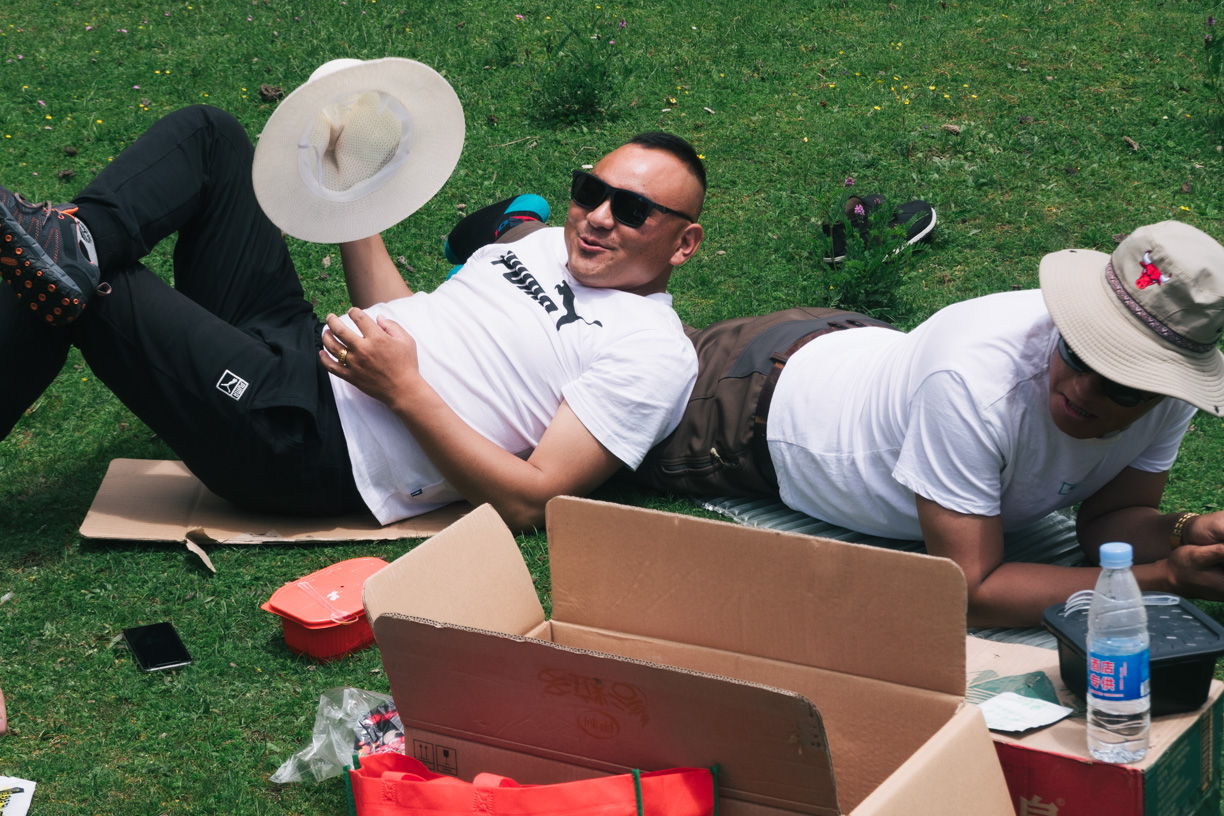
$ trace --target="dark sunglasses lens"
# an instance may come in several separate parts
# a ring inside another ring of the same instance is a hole
[[[650,211],[650,203],[643,196],[622,190],[617,190],[612,196],[612,215],[619,221],[630,227],[639,227],[646,221]]]
[[[1108,397],[1117,404],[1126,408],[1132,408],[1150,398],[1150,394],[1117,383],[1110,380],[1105,380],[1103,390]]]
[[[1121,407],[1132,408],[1150,399],[1153,395],[1147,392],[1132,388],[1102,377],[1102,388],[1106,396]],[[1059,354],[1068,367],[1080,374],[1093,371],[1070,347],[1060,335],[1058,346]]]
[[[610,207],[612,216],[618,221],[632,228],[640,227],[645,223],[654,205],[645,197],[629,191],[611,187],[596,176],[580,171],[574,171],[571,187],[571,198],[578,205],[587,209],[594,209],[600,206],[606,198],[611,197]]]
[[[574,173],[571,189],[571,198],[582,207],[592,209],[599,206],[607,195],[608,186],[598,178],[586,173]]]
[[[1071,369],[1077,373],[1085,373],[1091,370],[1089,366],[1074,352],[1066,342],[1064,338],[1060,337],[1058,347],[1060,355],[1064,361]]]

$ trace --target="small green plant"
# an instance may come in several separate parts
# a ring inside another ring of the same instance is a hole
[[[1207,58],[1208,83],[1214,86],[1218,96],[1224,89],[1224,38],[1218,30],[1216,24],[1216,18],[1212,15],[1206,19],[1207,31],[1204,36],[1204,46]]]
[[[852,310],[895,323],[902,318],[900,292],[908,277],[913,246],[906,244],[906,225],[889,225],[892,215],[891,208],[883,206],[869,211],[853,193],[846,192],[829,211],[828,229],[823,230],[818,243],[829,268],[822,278],[828,287],[828,302],[830,306]],[[846,180],[849,187],[853,179]]]
[[[543,124],[571,125],[616,118],[619,92],[624,85],[626,63],[623,46],[617,42],[617,37],[627,26],[626,20],[611,21],[593,18],[580,29],[566,22],[566,32],[556,39],[550,38],[544,43],[544,63],[536,77],[537,96],[532,116]]]

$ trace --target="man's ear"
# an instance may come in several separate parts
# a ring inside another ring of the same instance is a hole
[[[704,229],[699,223],[693,223],[688,225],[680,235],[675,251],[669,260],[673,267],[683,265],[697,250],[704,239]]]

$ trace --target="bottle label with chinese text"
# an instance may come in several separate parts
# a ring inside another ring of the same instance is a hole
[[[1120,701],[1135,700],[1148,696],[1149,692],[1150,670],[1149,650],[1145,649],[1140,652],[1123,655],[1111,655],[1088,653],[1088,687],[1089,694],[1099,699]]]

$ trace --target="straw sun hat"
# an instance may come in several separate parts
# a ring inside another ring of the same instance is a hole
[[[398,223],[427,202],[443,186],[459,160],[465,133],[463,110],[454,90],[441,75],[426,65],[401,57],[370,60],[337,59],[318,67],[305,84],[290,93],[277,107],[258,139],[252,172],[255,192],[262,209],[276,226],[293,237],[320,243],[346,242],[372,236]]]
[[[1194,227],[1173,220],[1139,228],[1120,243],[1111,255],[1077,248],[1045,255],[1040,264],[1040,286],[1053,321],[1070,346],[1093,369],[1106,378],[1131,387],[1172,396],[1218,416],[1224,414],[1224,357],[1218,347],[1224,325],[1224,246]]]

